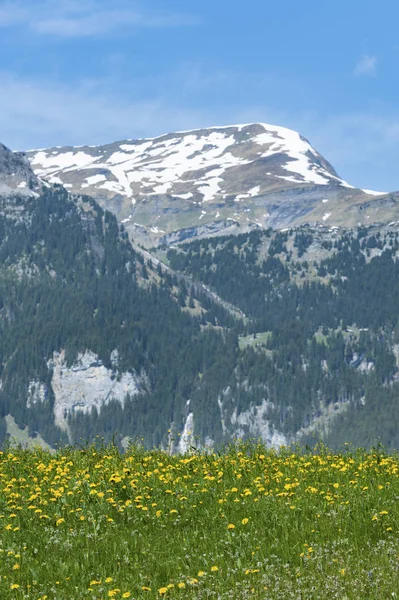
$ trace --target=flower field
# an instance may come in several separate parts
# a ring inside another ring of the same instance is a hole
[[[114,447],[59,450],[54,454],[41,450],[8,450],[0,454],[0,596],[1,600],[16,599],[51,600],[190,598],[239,599],[249,598],[276,599],[382,599],[399,597],[399,458],[379,451],[331,453],[322,447],[306,453],[283,450],[277,453],[251,443],[228,447],[223,453],[200,453],[172,456],[158,450],[147,452],[136,446],[123,455]]]

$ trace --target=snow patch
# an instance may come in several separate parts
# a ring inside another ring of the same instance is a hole
[[[86,176],[86,181],[88,185],[94,185],[101,182],[106,181],[106,176],[102,174],[97,174],[99,175],[95,175],[87,177]]]
[[[384,195],[385,195],[389,192],[380,192],[366,189],[362,189],[363,192],[369,195],[375,196]]]

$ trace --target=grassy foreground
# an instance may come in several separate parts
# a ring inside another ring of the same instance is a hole
[[[228,448],[223,454],[199,454],[172,456],[158,450],[147,452],[135,447],[122,456],[115,448],[64,449],[53,455],[45,451],[10,450],[0,454],[0,599],[68,600],[120,598],[184,598],[340,599],[399,598],[399,458],[378,452],[345,452],[337,456],[320,447],[311,453],[272,452],[259,445],[243,445]]]

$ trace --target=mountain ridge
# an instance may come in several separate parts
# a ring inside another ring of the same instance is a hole
[[[195,230],[203,225],[216,228],[220,235],[235,223],[239,231],[270,227],[277,228],[300,225],[306,222],[353,226],[359,223],[376,222],[382,216],[372,203],[386,196],[383,192],[357,189],[338,175],[332,165],[299,133],[288,128],[262,123],[252,123],[189,130],[148,138],[124,140],[100,146],[58,147],[28,151],[26,155],[36,174],[51,183],[63,184],[68,190],[93,196],[105,208],[111,210],[124,225],[131,236],[139,239],[146,246],[168,243],[183,229],[193,238],[202,236],[201,230]],[[364,212],[363,204],[371,202],[371,206]]]

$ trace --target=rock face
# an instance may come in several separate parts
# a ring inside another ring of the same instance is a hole
[[[267,414],[269,407],[268,401],[263,401],[261,405],[251,405],[249,409],[237,416],[236,409],[230,417],[230,423],[236,437],[243,437],[249,434],[253,438],[260,438],[268,447],[277,448],[283,445],[287,445],[290,441],[284,435],[273,428],[270,424],[267,418]]]
[[[13,152],[0,143],[0,195],[8,195],[17,193],[19,195],[31,195],[39,191],[41,184],[38,178],[33,172],[29,162],[23,154],[18,152]]]
[[[90,412],[93,407],[100,411],[102,406],[112,400],[116,400],[123,403],[127,395],[132,396],[138,394],[142,389],[143,383],[139,376],[128,373],[124,373],[118,380],[113,373],[105,367],[94,353],[89,351],[79,355],[75,363],[70,368],[66,365],[64,352],[55,353],[49,365],[53,370],[51,385],[55,396],[54,408],[55,422],[61,429],[67,430],[67,415],[74,411]]]
[[[129,140],[101,146],[68,147],[26,152],[36,174],[52,183],[60,183],[73,192],[92,195],[105,207],[113,211],[133,237],[148,245],[171,243],[182,234],[187,240],[207,235],[209,227],[222,233],[234,227],[238,232],[257,227],[279,228],[309,222],[349,225],[381,219],[382,210],[373,210],[377,193],[355,189],[339,177],[332,166],[297,132],[281,127],[258,123],[173,133],[152,139]],[[395,201],[394,212],[399,212]]]

